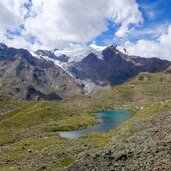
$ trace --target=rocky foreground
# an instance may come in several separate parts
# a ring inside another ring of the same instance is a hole
[[[84,171],[90,170],[105,171],[118,171],[122,170],[129,171],[127,170],[134,171],[146,170],[153,171],[151,170],[158,171],[163,170],[167,171],[171,171],[171,109],[170,111],[163,113],[159,118],[152,121],[145,121],[143,122],[137,121],[136,124],[138,131],[137,133],[129,137],[121,137],[117,139],[114,139],[112,143],[103,151],[91,150],[81,155],[77,161],[72,165],[65,170],[72,171],[77,171],[75,170]]]

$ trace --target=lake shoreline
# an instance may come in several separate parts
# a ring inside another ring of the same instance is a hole
[[[111,110],[109,111],[97,112],[93,114],[93,115],[100,121],[92,126],[82,129],[78,130],[64,131],[59,131],[57,132],[60,137],[64,138],[73,139],[81,137],[86,135],[92,132],[105,132],[115,128],[121,124],[121,123],[130,118],[133,113],[129,111],[121,110]]]

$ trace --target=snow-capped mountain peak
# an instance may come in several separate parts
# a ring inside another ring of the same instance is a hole
[[[34,56],[38,58],[45,58],[51,60],[53,59],[53,61],[55,60],[59,63],[64,64],[74,62],[80,62],[89,55],[92,54],[94,54],[98,59],[103,60],[103,51],[106,49],[111,47],[115,49],[115,52],[116,54],[120,52],[119,51],[125,54],[128,54],[126,50],[122,47],[116,46],[117,45],[103,46],[99,46],[95,44],[91,44],[90,46],[77,46],[61,49],[56,49],[52,51],[49,51],[39,50],[31,54]]]
[[[130,56],[126,54],[127,52],[122,47],[121,51],[119,47],[115,45],[111,45],[107,47],[101,47],[93,45],[84,47],[78,47],[62,49],[56,49],[52,51],[44,50],[39,50],[35,52],[30,52],[26,50],[22,49],[8,48],[5,44],[0,44],[2,49],[0,49],[2,55],[2,59],[5,60],[4,55],[9,59],[14,59],[13,55],[13,51],[19,56],[27,60],[32,66],[34,63],[34,67],[39,66],[44,68],[48,67],[57,68],[63,72],[70,75],[70,79],[75,80],[75,83],[79,85],[80,89],[85,93],[89,93],[96,90],[123,83],[128,79],[134,76],[140,72],[154,72],[161,71],[162,68],[168,67],[171,63],[168,61],[155,58],[143,58],[134,56]],[[52,74],[58,75],[58,73],[48,73],[46,74],[54,75]],[[60,79],[62,80],[66,78],[61,75]],[[39,58],[38,60],[32,57]],[[8,52],[12,52],[12,54]],[[23,69],[23,67],[20,68]]]
[[[102,52],[102,50],[98,50],[92,47],[79,47],[75,48],[72,48],[74,49],[69,48],[61,50],[57,50],[54,52],[55,56],[59,57],[65,55],[68,57],[69,57],[69,62],[78,62],[82,61],[85,57],[92,53],[96,55],[99,59],[103,59]]]
[[[102,51],[106,48],[108,47],[106,46],[99,46],[93,43],[93,44],[90,45],[91,48],[96,50],[97,51]]]

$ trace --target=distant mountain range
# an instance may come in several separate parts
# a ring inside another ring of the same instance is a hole
[[[100,89],[104,89],[110,86],[114,86],[122,83],[142,72],[158,72],[166,69],[171,65],[170,61],[164,60],[157,58],[143,58],[135,56],[130,56],[127,54],[125,49],[122,51],[118,49],[116,45],[112,45],[102,49],[98,49],[91,47],[73,49],[48,51],[44,50],[39,50],[35,52],[30,52],[24,49],[9,48],[4,44],[0,44],[0,94],[20,99],[27,99],[25,100],[38,99],[59,100],[66,96],[70,96],[82,93],[89,93]]]

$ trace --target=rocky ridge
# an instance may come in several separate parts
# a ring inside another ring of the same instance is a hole
[[[134,56],[129,55],[125,52],[121,52],[116,45],[112,45],[102,49],[98,50],[91,48],[66,51],[57,50],[55,51],[47,51],[39,50],[34,53],[39,57],[52,61],[63,68],[67,72],[80,83],[85,92],[91,92],[97,90],[95,89],[103,88],[120,84],[137,75],[141,72],[158,72],[163,70],[169,66],[170,62],[166,60],[162,60],[158,58],[145,58]]]
[[[43,59],[39,59],[32,56],[27,50],[23,49],[8,48],[7,46],[1,44],[0,53],[0,91],[1,95],[9,96],[9,97],[26,100],[38,99],[55,100],[60,100],[64,97],[73,95],[81,93],[80,87],[76,81],[66,72],[61,68],[50,61]]]

